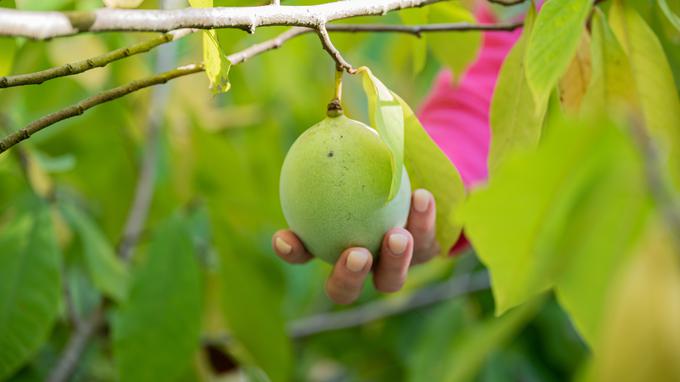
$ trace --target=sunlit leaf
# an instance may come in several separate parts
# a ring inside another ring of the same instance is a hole
[[[664,151],[663,160],[669,167],[669,171],[673,178],[676,188],[680,189],[680,101],[671,70],[661,45],[655,34],[633,8],[623,5],[620,0],[615,0],[610,12],[610,24],[615,34],[629,58],[632,73],[645,124],[658,141]]]
[[[427,133],[409,106],[399,97],[393,93],[401,105],[404,112],[405,144],[405,166],[409,174],[413,189],[424,188],[433,193],[436,203],[436,237],[442,249],[442,254],[447,254],[458,238],[462,228],[460,224],[455,218],[455,213],[462,203],[465,196],[465,189],[460,175],[455,167]]]
[[[588,13],[591,8],[592,0],[552,0],[545,3],[537,18],[528,43],[525,59],[527,80],[537,105],[543,105],[547,100],[552,90],[568,67],[579,45]]]
[[[500,71],[490,108],[490,121],[492,136],[488,161],[489,171],[493,172],[507,154],[517,148],[532,147],[538,143],[540,137],[547,104],[539,105],[535,103],[527,82],[524,65],[524,61],[527,43],[535,20],[535,9],[531,6],[525,19],[524,32],[506,58]]]
[[[577,50],[573,58],[566,71],[560,80],[558,86],[560,100],[563,107],[566,112],[573,114],[578,112],[591,80],[591,74],[592,70],[591,63],[590,47],[591,41],[588,33],[583,33],[581,37],[581,41]]]
[[[601,381],[641,382],[652,381],[680,381],[680,364],[676,361],[680,350],[680,272],[679,252],[672,235],[660,221],[649,226],[648,231],[637,252],[618,277],[606,305],[605,325],[602,326],[602,341],[595,350],[595,380]]]
[[[592,39],[591,44],[592,69],[591,80],[583,104],[586,112],[595,113],[608,109],[616,111],[623,104],[636,105],[635,85],[633,81],[630,65],[627,57],[611,30],[603,13],[597,7],[591,22]]]
[[[121,381],[174,381],[186,373],[200,344],[200,337],[202,302],[202,278],[188,225],[178,216],[174,216],[160,226],[155,232],[146,257],[141,262],[135,271],[127,300],[122,303],[113,321],[113,346],[116,365]]]
[[[112,8],[136,8],[140,6],[143,2],[143,0],[104,0],[104,3],[107,7]]]
[[[34,354],[46,339],[57,316],[61,302],[62,291],[60,263],[60,253],[51,220],[49,206],[43,201],[36,199],[24,202],[8,224],[4,225],[0,231],[0,298],[0,379],[4,380],[11,375]]]
[[[396,195],[400,188],[404,155],[404,112],[399,101],[391,91],[376,77],[372,73],[369,68],[360,68],[363,80],[363,87],[368,99],[369,107],[369,115],[372,127],[376,129],[379,135],[389,148],[391,155],[392,178],[388,200],[392,200]]]
[[[71,205],[61,205],[61,209],[62,213],[69,223],[78,234],[82,243],[83,253],[88,272],[91,279],[95,286],[104,294],[118,301],[122,301],[125,297],[128,280],[128,274],[126,269],[117,256],[112,246],[97,226],[90,218],[75,207]]]
[[[207,30],[202,33],[203,59],[205,67],[205,71],[210,82],[210,89],[215,93],[221,93],[226,92],[230,89],[231,85],[229,81],[229,72],[231,64],[226,55],[221,48],[218,36],[216,30]],[[189,0],[190,5],[195,8],[208,8],[213,7],[213,0]]]
[[[497,314],[522,303],[533,296],[552,287],[568,254],[557,250],[554,243],[563,235],[565,224],[572,210],[580,201],[584,193],[615,158],[621,142],[620,132],[610,124],[595,121],[588,125],[558,122],[550,126],[550,132],[536,151],[518,152],[501,164],[487,187],[475,191],[462,210],[467,236],[471,241],[480,258],[490,269]]]

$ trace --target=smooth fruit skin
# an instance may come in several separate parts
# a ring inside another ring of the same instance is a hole
[[[283,163],[280,182],[280,196],[282,209],[289,226],[301,239],[310,253],[333,264],[345,249],[356,246],[368,248],[374,255],[378,255],[383,236],[390,228],[405,225],[409,213],[411,192],[408,174],[404,168],[400,189],[395,197],[386,204],[391,180],[391,160],[388,147],[370,127],[341,115],[333,118],[327,118],[310,128],[297,139],[290,149]]]

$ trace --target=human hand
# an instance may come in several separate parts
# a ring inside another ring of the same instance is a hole
[[[428,190],[419,189],[413,192],[408,220],[405,228],[392,228],[384,236],[379,257],[376,264],[373,264],[373,255],[365,248],[355,247],[346,249],[338,259],[326,283],[325,290],[330,299],[339,304],[350,304],[359,297],[364,281],[371,270],[373,270],[373,281],[377,290],[388,293],[398,291],[404,284],[410,265],[426,262],[438,254],[440,249],[435,237],[435,218],[436,208],[434,198]],[[300,239],[290,230],[279,230],[272,236],[272,243],[275,253],[285,261],[294,264],[305,263],[314,257],[308,253]]]

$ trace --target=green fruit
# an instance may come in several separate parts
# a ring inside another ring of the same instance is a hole
[[[391,201],[387,201],[391,180],[391,158],[389,148],[370,127],[341,115],[333,118],[327,118],[310,128],[297,139],[288,152],[282,167],[280,185],[280,196],[282,209],[289,226],[301,239],[310,253],[332,264],[346,248],[357,246],[364,247],[378,255],[384,233],[391,228],[405,225],[409,213],[411,192],[408,175],[404,169],[399,191]]]

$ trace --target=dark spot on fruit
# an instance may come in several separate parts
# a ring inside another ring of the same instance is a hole
[[[329,151],[327,155],[328,157],[332,157],[334,156],[334,152],[333,151]]]

